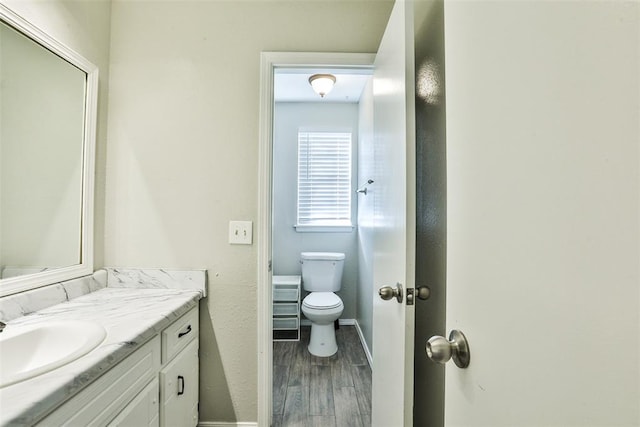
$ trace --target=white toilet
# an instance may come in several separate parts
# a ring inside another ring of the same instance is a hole
[[[301,256],[303,288],[311,293],[304,298],[301,309],[306,318],[312,322],[310,343],[308,349],[311,354],[321,357],[331,356],[337,352],[337,346],[334,325],[335,320],[339,318],[343,311],[344,307],[342,300],[334,292],[340,290],[345,256],[345,253],[313,252],[302,252]]]

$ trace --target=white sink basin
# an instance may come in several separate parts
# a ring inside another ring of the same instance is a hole
[[[96,323],[84,321],[57,321],[35,326],[14,326],[8,325],[0,335],[0,388],[35,377],[71,362],[83,356],[99,345],[106,338],[106,332],[104,328]]]

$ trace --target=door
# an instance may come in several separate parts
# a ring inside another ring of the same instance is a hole
[[[167,427],[178,426],[185,427],[196,426],[198,422],[199,365],[199,359],[198,354],[199,342],[197,337],[160,371],[160,427]]]
[[[447,165],[447,329],[461,329],[470,344],[471,361],[467,370],[446,364],[445,426],[640,426],[639,317],[640,211],[639,122],[640,6],[639,2],[445,2]]]
[[[375,174],[372,192],[374,199],[374,242],[373,283],[374,287],[373,322],[372,426],[412,426],[413,376],[413,348],[414,314],[413,307],[405,304],[406,288],[414,288],[415,264],[415,142],[413,36],[413,19],[411,3],[396,1],[376,57],[373,85],[374,101],[374,142]],[[404,291],[401,299],[381,300],[376,289],[384,286],[395,287],[400,285]]]

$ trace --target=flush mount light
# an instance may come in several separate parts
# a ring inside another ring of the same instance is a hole
[[[309,82],[316,93],[323,97],[331,91],[336,81],[336,76],[329,74],[315,74],[309,77]]]

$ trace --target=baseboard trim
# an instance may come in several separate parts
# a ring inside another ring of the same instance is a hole
[[[368,347],[364,337],[363,333],[357,320],[353,319],[354,321],[355,326],[363,348],[368,362],[371,369],[373,368],[372,364],[373,360],[372,355],[369,348]]]
[[[198,427],[257,427],[259,423],[255,422],[218,422],[202,421],[198,423]]]

